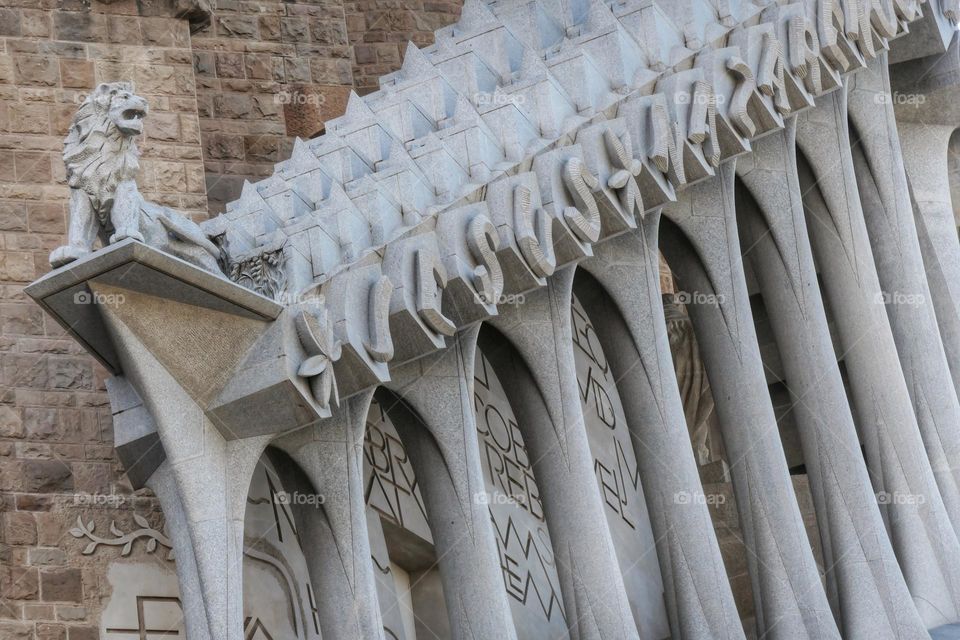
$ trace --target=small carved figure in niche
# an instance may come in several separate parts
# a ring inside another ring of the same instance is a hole
[[[60,267],[90,253],[98,236],[105,245],[132,238],[219,275],[223,273],[218,264],[219,251],[198,225],[177,211],[146,201],[138,190],[136,182],[139,153],[134,140],[143,130],[143,123],[148,111],[147,101],[134,93],[129,82],[101,83],[84,101],[74,117],[64,144],[64,159],[68,184],[71,188],[68,244],[53,251],[49,259],[53,267]]]

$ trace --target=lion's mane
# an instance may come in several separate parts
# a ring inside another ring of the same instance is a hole
[[[102,217],[101,208],[112,198],[117,185],[122,181],[134,179],[139,168],[139,152],[134,141],[134,136],[122,133],[109,117],[111,101],[110,89],[118,88],[132,90],[127,83],[115,83],[107,86],[102,85],[85,99],[75,115],[64,143],[64,157],[67,181],[70,187],[81,189],[92,197],[95,208]]]

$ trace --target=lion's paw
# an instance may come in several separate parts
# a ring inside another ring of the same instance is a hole
[[[90,251],[73,245],[66,245],[56,248],[50,255],[49,260],[52,267],[57,268],[81,258],[90,253]]]
[[[109,238],[109,243],[113,244],[129,238],[145,244],[144,236],[138,231],[134,229],[119,229]]]

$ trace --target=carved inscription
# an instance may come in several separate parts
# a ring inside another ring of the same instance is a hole
[[[255,470],[248,495],[244,527],[245,549],[244,568],[244,611],[246,639],[287,638],[299,640],[320,640],[319,621],[315,597],[311,587],[302,545],[301,533],[294,516],[293,503],[302,504],[309,508],[323,508],[318,501],[309,501],[313,494],[296,487],[287,487],[282,484],[274,467],[266,458],[262,458]]]
[[[393,424],[377,402],[373,402],[368,413],[364,446],[365,502],[385,519],[417,535],[428,542],[433,542],[426,518],[426,514],[415,475],[405,449]]]
[[[487,501],[494,527],[506,591],[511,599],[511,608],[519,637],[566,637],[566,624],[556,571],[554,554],[533,469],[517,422],[500,382],[486,357],[478,351],[475,374],[474,397],[481,458],[486,484],[486,494],[474,497]]]
[[[661,638],[669,635],[661,576],[656,554],[654,538],[639,476],[639,470],[633,445],[613,373],[603,351],[596,332],[579,300],[574,296],[572,310],[573,344],[580,398],[597,480],[634,617],[643,637]]]

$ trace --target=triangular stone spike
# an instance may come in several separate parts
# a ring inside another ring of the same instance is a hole
[[[402,77],[406,80],[417,78],[421,78],[435,73],[435,68],[421,49],[420,49],[412,42],[408,42],[401,68]]]
[[[375,119],[376,116],[364,99],[355,92],[351,90],[343,118],[343,122],[351,122],[357,120]]]
[[[482,0],[466,0],[463,5],[460,21],[454,26],[454,35],[459,35],[477,30],[494,25],[499,24],[498,20]]]

